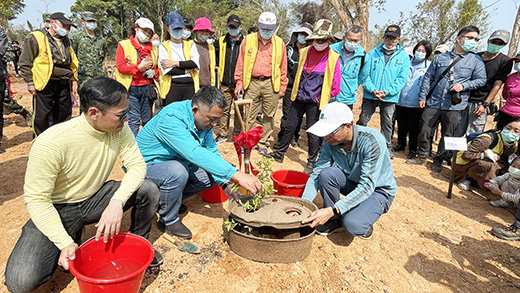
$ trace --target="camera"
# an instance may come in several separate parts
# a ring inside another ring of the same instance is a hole
[[[460,95],[460,92],[457,92],[453,94],[451,101],[452,105],[457,105],[461,103],[462,101],[462,99]]]

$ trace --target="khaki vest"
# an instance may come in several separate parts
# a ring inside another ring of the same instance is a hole
[[[126,58],[129,65],[137,65],[138,60],[137,51],[135,47],[134,47],[129,39],[123,40],[119,42],[124,52]],[[116,80],[125,86],[128,90],[134,77],[130,74],[123,74],[118,71],[116,66]],[[153,68],[157,68],[158,58],[158,50],[154,45],[151,54],[153,64]],[[159,89],[159,87],[156,80],[154,78],[154,82]]]
[[[34,59],[32,69],[33,79],[34,85],[36,90],[40,91],[44,89],[51,77],[53,70],[53,66],[52,55],[48,38],[43,32],[39,31],[35,31],[31,33],[35,38],[38,44],[39,52],[36,58]],[[71,61],[70,68],[73,72],[73,76],[70,80],[77,80],[78,60],[72,46],[70,46]]]
[[[166,75],[160,74],[160,98],[165,99],[167,94],[168,94],[171,86],[171,75],[166,74]],[[194,42],[192,40],[188,41],[183,41],[183,50],[184,56],[186,61],[191,60],[191,49]],[[194,83],[194,87],[195,93],[199,90],[199,82],[198,71],[192,69],[191,74]],[[162,43],[166,49],[168,54],[169,59],[172,60],[171,54],[171,50],[170,39]],[[214,47],[213,50],[214,53]],[[213,68],[214,71],[214,65]]]
[[[252,71],[255,61],[258,50],[258,33],[253,33],[246,36],[244,40],[245,42],[244,58],[243,67],[243,88],[244,90],[248,88],[251,78]],[[275,92],[279,92],[281,83],[281,63],[282,57],[285,52],[283,49],[283,41],[279,36],[273,35],[271,39],[272,45],[272,57],[271,64],[272,68],[271,75],[271,79],[273,84],[273,88]]]
[[[329,103],[331,91],[332,84],[334,75],[334,71],[340,56],[339,54],[331,49],[329,50],[326,67],[324,74],[324,78],[321,93],[319,107],[320,111],[325,105]],[[291,100],[295,101],[298,93],[299,85],[303,69],[305,65],[310,45],[300,50],[299,64],[294,83],[293,89],[291,95]]]

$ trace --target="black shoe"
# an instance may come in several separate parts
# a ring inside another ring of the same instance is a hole
[[[371,238],[373,234],[373,226],[369,227],[371,228],[363,235],[359,237],[362,239],[363,239],[367,240]]]
[[[402,151],[404,151],[406,149],[405,146],[400,145],[396,145],[393,149],[393,151],[397,152]]]
[[[0,145],[0,153],[5,153],[6,152],[5,149],[3,149]]]
[[[178,221],[170,225],[166,226],[161,222],[157,222],[157,226],[160,231],[165,232],[173,236],[175,236],[184,239],[190,239],[192,238],[192,234],[190,230],[183,224],[181,220],[178,220]]]
[[[442,165],[443,159],[441,158],[436,158],[433,160],[432,171],[436,173],[441,173],[442,169]]]
[[[291,146],[294,147],[300,147],[300,145],[297,140],[296,140],[293,138],[290,143]]]
[[[414,151],[409,151],[408,156],[407,154],[407,159],[412,159],[416,157],[417,155],[418,154]]]
[[[309,162],[305,168],[303,172],[307,174],[312,174],[313,170],[315,166],[315,163],[313,162]]]
[[[285,157],[278,154],[276,152],[272,152],[270,153],[264,154],[263,156],[269,159],[274,159],[276,162],[281,163],[282,163]]]
[[[154,257],[149,267],[157,267],[161,265],[164,262],[163,257],[155,248],[154,250]]]
[[[343,228],[340,220],[330,220],[325,223],[326,224],[316,226],[316,232],[320,235],[325,236],[338,232],[340,232]]]
[[[216,136],[215,140],[217,144],[224,142],[227,142],[228,141],[228,137],[227,136],[217,135],[217,138]]]
[[[406,162],[407,164],[416,165],[426,165],[428,159],[419,157],[415,157],[413,158],[407,159]]]
[[[188,210],[186,205],[182,204],[181,205],[179,209],[179,215],[182,214],[186,213],[187,211]]]

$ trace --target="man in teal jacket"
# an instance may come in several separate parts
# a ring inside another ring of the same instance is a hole
[[[365,64],[361,73],[360,77],[364,90],[364,95],[361,114],[357,124],[366,126],[370,120],[374,112],[376,107],[380,107],[381,131],[385,138],[391,157],[393,157],[391,148],[392,126],[392,122],[396,103],[398,102],[400,93],[408,78],[410,63],[409,57],[402,47],[399,43],[401,31],[398,25],[391,25],[386,30],[384,36],[384,42],[369,52],[366,56]]]
[[[360,26],[352,25],[347,28],[343,41],[330,45],[331,49],[340,54],[341,66],[341,77],[342,77],[340,94],[330,99],[330,102],[338,101],[348,105],[352,109],[356,100],[356,96],[359,85],[361,82],[359,80],[360,72],[363,67],[365,52],[363,48],[360,44],[363,36],[363,30]]]
[[[223,94],[216,88],[212,86],[204,86],[189,100],[173,103],[162,109],[160,113],[147,123],[136,138],[139,147],[147,164],[147,173],[146,178],[157,184],[160,190],[159,213],[160,218],[158,224],[159,229],[178,237],[190,240],[192,232],[179,220],[179,212],[182,200],[212,186],[216,183],[222,186],[227,196],[233,199],[237,199],[239,194],[231,192],[231,185],[229,181],[232,179],[255,195],[262,187],[260,182],[256,177],[239,171],[221,157],[213,137],[213,128],[218,122],[227,106],[227,102]]]

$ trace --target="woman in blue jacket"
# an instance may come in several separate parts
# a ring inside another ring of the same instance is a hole
[[[407,156],[408,159],[416,157],[418,141],[419,123],[423,110],[418,104],[418,98],[423,78],[430,64],[428,59],[432,52],[432,45],[430,41],[422,40],[416,44],[413,50],[413,56],[411,60],[409,76],[408,80],[402,90],[400,96],[399,101],[396,107],[396,111],[398,130],[398,144],[394,147],[393,151],[405,151],[407,136],[409,136],[409,145],[408,143],[409,152]]]

